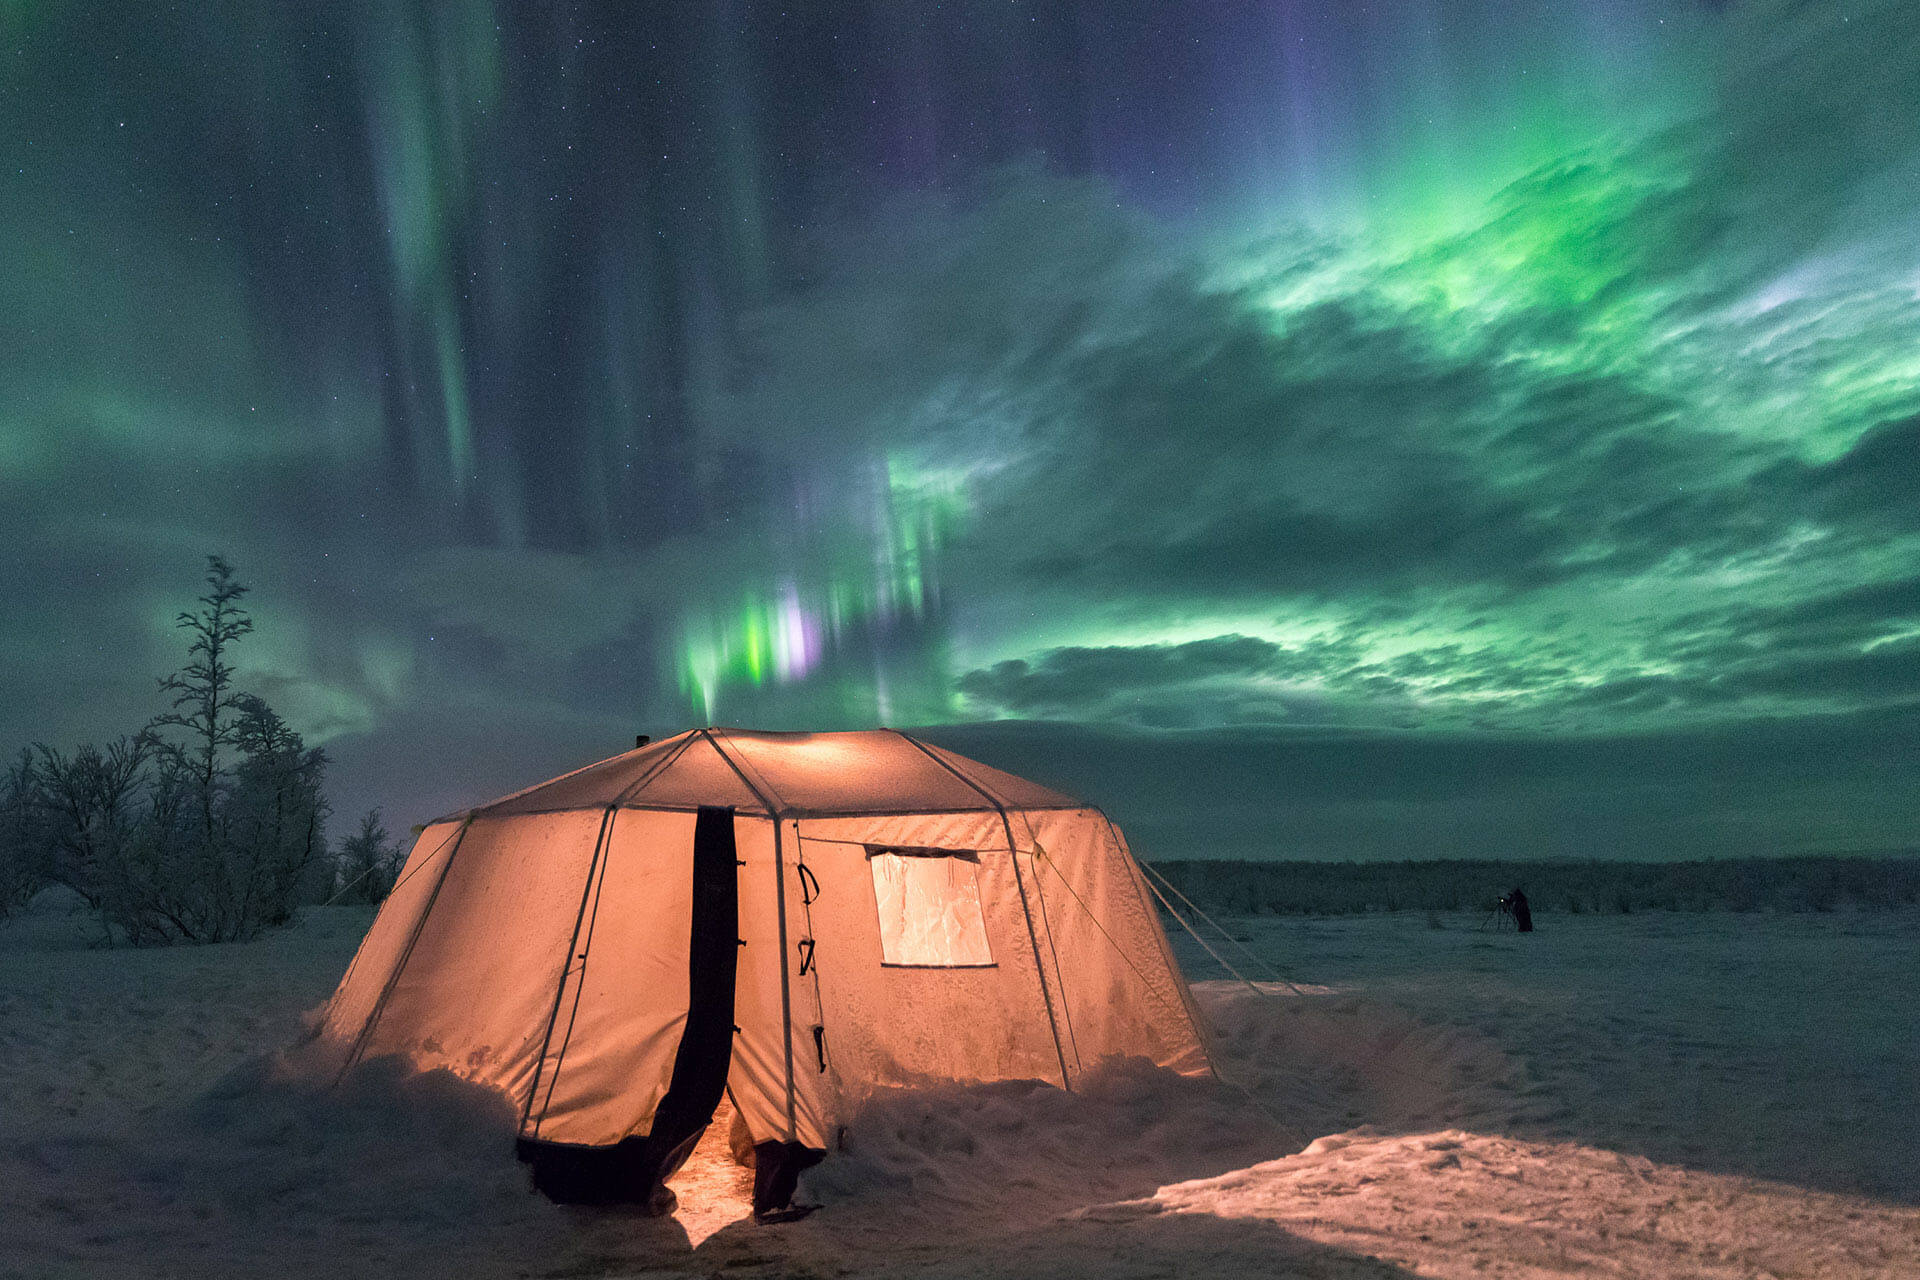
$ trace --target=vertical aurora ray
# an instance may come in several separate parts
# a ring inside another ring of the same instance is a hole
[[[941,551],[963,528],[969,511],[963,476],[921,466],[897,450],[876,464],[870,502],[850,541],[831,528],[801,530],[801,542],[823,550],[803,565],[779,575],[768,587],[748,587],[728,611],[695,605],[681,618],[675,661],[678,684],[691,709],[710,720],[737,696],[772,686],[796,685],[820,675],[857,679],[863,660],[871,674],[871,700],[854,693],[853,700],[884,720],[897,706],[939,707],[948,703],[951,674],[939,665],[918,669],[901,657],[923,649],[942,607],[938,563]]]
[[[476,445],[461,289],[456,260],[476,203],[474,160],[482,123],[498,102],[502,85],[496,27],[488,0],[461,0],[422,17],[394,4],[381,7],[378,29],[366,39],[366,130],[375,168],[391,266],[391,328],[410,383],[428,383],[437,393],[431,405],[420,402],[410,415],[415,458],[433,463],[437,484],[464,505],[481,479],[481,462]]]

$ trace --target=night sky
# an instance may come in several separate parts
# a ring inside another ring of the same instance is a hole
[[[0,2],[0,747],[113,736],[151,716],[207,552],[225,553],[256,591],[241,677],[331,755],[343,815],[380,802],[401,826],[700,722],[770,728],[953,725],[935,737],[1103,803],[1153,856],[1676,856],[1920,846],[1920,11],[1908,0],[1387,0],[571,4]]]

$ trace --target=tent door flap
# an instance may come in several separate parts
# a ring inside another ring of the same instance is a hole
[[[639,1202],[666,1210],[673,1201],[662,1185],[685,1161],[715,1113],[725,1088],[732,1055],[738,948],[738,866],[732,808],[702,807],[697,813],[692,854],[692,913],[688,952],[688,1009],[666,1091],[657,1105],[648,1133],[609,1146],[587,1147],[522,1139],[518,1153],[532,1165],[536,1186],[554,1200],[577,1203]]]

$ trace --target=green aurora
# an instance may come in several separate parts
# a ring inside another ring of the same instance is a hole
[[[1779,741],[1865,742],[1920,706],[1920,21],[1905,3],[1315,6],[1281,1],[1172,18],[1150,5],[905,6],[855,21],[736,3],[657,20],[617,7],[568,16],[367,1],[294,13],[231,2],[188,16],[135,4],[105,31],[77,4],[1,6],[0,439],[8,742],[104,735],[143,718],[203,551],[224,550],[258,588],[244,677],[336,756],[349,799],[425,813],[694,722],[825,728],[890,723],[1119,734],[1159,752],[1185,735],[1430,744],[1444,755],[1542,743],[1754,740],[1750,781],[1783,777]],[[1838,826],[1810,817],[1907,784],[1879,756],[1787,813],[1674,837],[1663,849],[1913,845],[1915,810],[1883,797]],[[1379,815],[1302,834],[1293,852],[1370,857],[1417,839]]]

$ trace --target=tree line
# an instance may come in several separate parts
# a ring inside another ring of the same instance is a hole
[[[1237,914],[1331,915],[1404,910],[1490,910],[1502,894],[1522,886],[1534,911],[1626,914],[1647,910],[1821,912],[1842,909],[1892,910],[1920,906],[1920,858],[1910,853],[1875,856],[1780,856],[1670,862],[1471,860],[1348,862],[1155,861],[1153,867],[1205,910]]]
[[[327,843],[326,753],[307,744],[263,699],[236,687],[234,648],[254,629],[243,602],[248,592],[224,557],[208,556],[204,594],[175,620],[188,644],[185,665],[158,681],[164,708],[135,734],[65,750],[39,742],[22,750],[0,776],[0,918],[18,909],[48,886],[66,886],[98,914],[107,940],[139,945],[239,941],[290,919],[298,905],[331,899],[377,903],[391,887],[402,855],[373,810],[335,850]]]

